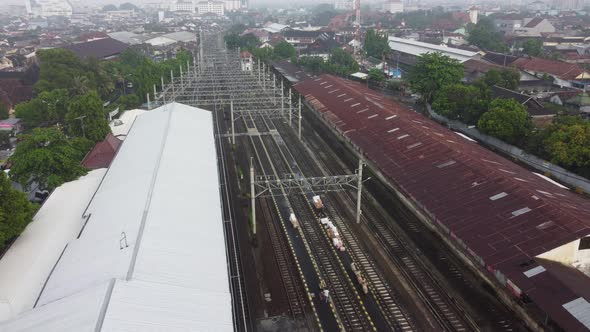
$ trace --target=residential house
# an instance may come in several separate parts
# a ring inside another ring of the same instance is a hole
[[[527,37],[529,38],[534,37],[541,37],[543,33],[554,33],[556,30],[554,26],[546,19],[541,17],[535,17],[533,18],[527,18],[523,19],[523,24],[521,27],[513,29],[511,33],[513,35],[520,38]]]
[[[583,88],[590,83],[590,72],[584,69],[578,65],[559,61],[533,57],[522,57],[513,61],[511,64],[522,71],[526,72],[537,77],[550,76],[553,78],[554,84],[563,87],[572,87]]]
[[[333,34],[319,30],[315,31],[294,30],[290,29],[283,32],[283,38],[297,49],[301,50],[314,43],[319,37],[326,38],[333,38]]]
[[[491,90],[493,98],[513,99],[526,107],[526,110],[534,124],[541,126],[551,123],[552,119],[556,116],[557,112],[553,109],[545,108],[535,97],[494,85]]]
[[[111,38],[104,38],[86,42],[78,43],[64,47],[64,48],[73,52],[80,58],[84,58],[93,57],[100,60],[107,60],[116,58],[130,46],[126,44]]]

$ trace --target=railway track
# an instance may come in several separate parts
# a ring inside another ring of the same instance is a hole
[[[380,207],[376,207],[376,200],[371,193],[363,192],[364,199],[362,204],[364,224],[370,229],[396,266],[402,271],[418,293],[429,310],[444,330],[451,331],[476,331],[481,330],[480,323],[484,325],[483,329],[497,331],[516,331],[525,330],[524,326],[513,320],[499,303],[491,304],[486,295],[478,292],[473,285],[473,281],[467,279],[459,269],[455,260],[448,257],[448,253],[435,250],[436,254],[433,263],[446,278],[452,280],[455,286],[468,294],[469,302],[477,296],[489,321],[483,322],[464,310],[463,305],[450,295],[447,288],[439,283],[440,277],[435,275],[431,272],[432,267],[423,263],[424,256],[416,254],[422,251],[409,242],[422,243],[426,240],[420,235],[427,231],[424,226],[417,224],[405,209],[397,209],[395,218],[403,220],[395,225],[391,222],[386,221],[393,218]],[[323,174],[350,172],[335,153],[330,150],[327,145],[321,138],[311,141],[310,135],[306,135],[305,147],[307,151],[327,151],[328,153],[317,153],[316,167],[320,168]],[[339,196],[336,202],[348,201],[348,206],[354,206],[356,202],[356,196],[348,192]],[[406,240],[400,235],[402,231],[408,234],[412,240]],[[349,210],[350,215],[355,212]],[[313,132],[311,136],[317,136]],[[470,302],[470,308],[474,303]],[[294,137],[294,133],[289,133]]]

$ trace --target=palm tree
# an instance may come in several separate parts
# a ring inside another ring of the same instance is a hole
[[[72,85],[70,88],[70,93],[73,95],[82,95],[86,93],[89,89],[88,87],[89,81],[87,77],[78,75],[73,78]]]

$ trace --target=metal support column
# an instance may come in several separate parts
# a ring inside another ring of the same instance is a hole
[[[181,91],[184,90],[183,76],[182,65],[179,65],[180,75],[180,79]]]
[[[273,72],[273,102],[275,106],[277,104],[276,93],[276,76]]]
[[[281,107],[281,115],[283,118],[284,120],[284,82],[281,78],[281,95],[280,99]]]
[[[157,91],[156,84],[153,85],[154,98],[155,102],[157,99]]]
[[[358,177],[357,192],[357,203],[356,220],[356,224],[360,223],[360,217],[362,212],[361,209],[362,184],[363,162],[362,159],[359,159]]]
[[[162,75],[161,77],[161,88],[163,92],[164,90],[164,80]]]
[[[266,72],[265,65],[266,64],[262,63],[262,75],[263,89],[266,90]]]
[[[256,235],[256,212],[255,203],[256,195],[254,182],[255,182],[254,178],[255,174],[254,173],[254,169],[253,158],[251,158],[250,165],[250,170],[251,194],[250,192],[251,198],[252,220],[252,224],[253,234]]]
[[[235,145],[235,133],[234,114],[234,109],[233,98],[230,102],[231,123],[232,139],[232,145]]]
[[[147,109],[150,110],[150,98],[149,93],[146,94],[147,100]]]
[[[289,90],[289,126],[292,126],[292,91],[290,87]]]
[[[170,70],[170,75],[171,79],[170,83],[172,90],[172,99],[171,97],[172,101],[174,98],[173,98],[175,93],[174,88],[174,81],[173,70]]]
[[[298,112],[298,136],[301,141],[301,134],[302,116],[302,106],[301,95],[299,95]]]
[[[257,61],[258,71],[257,69],[258,73],[258,80],[260,83],[261,79],[261,71],[260,60]]]

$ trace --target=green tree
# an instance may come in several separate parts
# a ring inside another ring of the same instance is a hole
[[[126,3],[122,3],[119,7],[120,10],[130,10],[139,11],[139,8],[135,5],[131,3],[127,2]]]
[[[20,235],[25,228],[31,221],[36,210],[36,205],[28,201],[26,194],[13,188],[10,181],[4,172],[0,172],[0,247],[5,247],[9,241]]]
[[[122,109],[122,110],[126,110],[135,108],[139,106],[141,102],[137,95],[125,95],[120,97],[117,101],[117,102]]]
[[[461,84],[445,85],[437,94],[431,107],[438,113],[452,120],[458,120],[467,124],[476,124],[482,114],[486,111],[488,100],[481,90],[474,86]]]
[[[8,119],[9,115],[9,109],[7,105],[5,105],[1,100],[0,102],[0,119]]]
[[[482,132],[500,139],[511,144],[516,144],[523,141],[529,135],[532,125],[527,112],[524,106],[513,99],[501,99],[497,98],[490,103],[489,110],[480,117],[477,126]]]
[[[20,142],[17,145],[15,152],[10,158],[12,165],[10,175],[12,179],[26,187],[33,183],[37,183],[41,189],[51,190],[66,182],[74,180],[80,176],[85,174],[86,170],[80,165],[79,153],[68,138],[59,130],[55,128],[35,128],[31,134],[23,135]]]
[[[277,43],[274,48],[274,54],[277,58],[282,59],[286,59],[290,58],[295,57],[297,53],[295,48],[289,43],[285,41],[280,41],[282,42]]]
[[[482,49],[495,52],[504,52],[508,49],[504,42],[501,33],[497,31],[492,20],[487,17],[482,17],[474,26],[473,24],[468,27],[468,31],[469,35],[468,38],[468,42],[479,47]]]
[[[359,71],[359,66],[355,59],[347,52],[339,48],[332,49],[330,54],[329,61],[332,64],[340,67],[341,74],[346,75]]]
[[[523,42],[522,46],[523,50],[523,54],[524,53],[530,56],[539,56],[542,54],[543,50],[543,43],[542,41],[538,39],[534,39],[530,38]]]
[[[508,69],[504,68],[499,70],[495,69],[490,70],[480,79],[487,87],[491,87],[495,85],[508,89],[513,90],[517,89],[520,82],[520,73],[515,69]]]
[[[368,71],[368,79],[373,82],[380,84],[385,81],[385,76],[381,70],[376,68],[373,68]]]
[[[108,4],[108,5],[103,6],[102,11],[104,12],[111,11],[115,11],[117,10],[117,6],[112,4]]]
[[[447,56],[437,52],[424,54],[423,56],[419,57],[414,67],[406,74],[406,79],[412,91],[420,93],[426,102],[432,102],[436,93],[446,85],[459,83],[463,76],[463,65],[458,61]]]
[[[364,44],[363,48],[367,55],[380,59],[385,55],[389,54],[391,52],[391,48],[389,47],[387,35],[378,34],[374,29],[370,29],[366,32]]]
[[[553,123],[538,134],[538,149],[542,151],[541,155],[547,158],[552,162],[571,170],[585,177],[590,177],[590,122],[586,121],[578,116],[560,116],[554,119]]]
[[[73,52],[63,49],[57,48],[55,49],[41,50],[37,52],[37,56],[40,62],[40,72],[39,81],[35,84],[35,88],[39,93],[43,91],[50,91],[56,89],[65,89],[70,90],[73,85],[73,78],[85,76],[85,71],[82,63]]]
[[[102,141],[110,131],[105,111],[101,100],[95,91],[91,91],[86,94],[76,98],[70,103],[66,117],[66,122],[68,133],[73,136],[80,137],[85,137],[94,142]]]
[[[30,128],[63,122],[68,104],[71,98],[67,90],[63,89],[58,89],[54,90],[41,92],[38,97],[24,103],[18,104],[15,109],[15,113],[16,117],[21,118],[26,126]]]

